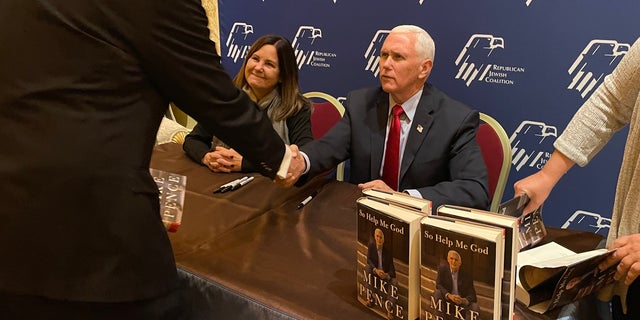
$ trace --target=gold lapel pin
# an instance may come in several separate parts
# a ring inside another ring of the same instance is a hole
[[[420,133],[422,133],[423,129],[422,125],[418,125],[417,127],[417,131]]]

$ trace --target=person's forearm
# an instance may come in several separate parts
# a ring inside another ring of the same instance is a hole
[[[550,158],[545,165],[540,171],[549,178],[553,182],[554,186],[562,177],[575,163],[559,151],[555,150],[552,154]]]

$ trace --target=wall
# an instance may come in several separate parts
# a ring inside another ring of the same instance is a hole
[[[323,91],[337,97],[345,97],[348,91],[360,87],[378,85],[376,57],[387,30],[398,24],[416,24],[426,29],[436,41],[435,65],[429,81],[453,97],[497,119],[511,138],[514,158],[504,199],[513,197],[512,185],[515,181],[535,172],[544,165],[553,149],[552,145],[575,111],[607,74],[616,66],[628,47],[640,34],[640,23],[636,16],[640,11],[640,2],[631,0],[384,0],[219,0],[221,40],[223,63],[230,74],[235,74],[241,65],[243,53],[256,38],[267,33],[281,34],[291,40],[299,60],[302,91]],[[544,216],[546,224],[607,233],[626,128],[585,168],[574,168],[557,186],[545,205]]]

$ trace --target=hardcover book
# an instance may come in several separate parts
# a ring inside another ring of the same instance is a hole
[[[150,168],[150,172],[158,187],[159,192],[160,216],[168,232],[176,232],[181,223],[183,211],[187,177],[182,175],[161,170]]]
[[[519,234],[520,250],[524,250],[535,246],[541,242],[548,234],[542,218],[542,205],[533,212],[524,216],[523,212],[524,208],[529,201],[529,197],[525,194],[522,194],[507,201],[501,204],[498,209],[498,213],[520,218],[520,229]]]
[[[511,320],[514,313],[514,309],[517,274],[517,261],[520,244],[518,237],[520,219],[514,217],[483,210],[458,206],[446,205],[438,207],[437,215],[480,223],[505,229],[504,256],[504,273],[502,285],[501,303],[502,305],[502,319]]]
[[[429,216],[422,219],[420,268],[421,276],[421,305],[420,319],[426,320],[437,319],[445,320],[462,319],[501,319],[501,291],[504,261],[504,229],[438,216]]]
[[[392,191],[386,191],[375,189],[370,188],[363,190],[363,194],[366,196],[379,199],[396,204],[408,207],[414,210],[416,210],[428,215],[432,214],[432,203],[430,200],[414,197],[408,194],[400,192]]]
[[[420,221],[424,216],[422,213],[378,199],[363,197],[357,200],[357,299],[373,312],[387,319],[417,319],[419,312],[419,241]]]
[[[516,298],[531,310],[539,313],[543,313],[558,307],[580,299],[600,289],[614,281],[613,277],[616,271],[616,265],[604,270],[598,269],[598,264],[615,251],[604,249],[598,249],[577,254],[554,243],[556,247],[549,245],[541,246],[540,249],[544,249],[544,256],[554,256],[557,258],[528,262],[519,267],[519,287],[516,293]]]

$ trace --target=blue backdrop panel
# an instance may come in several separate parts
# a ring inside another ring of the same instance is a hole
[[[391,28],[400,24],[414,24],[425,28],[436,41],[435,63],[429,81],[453,97],[497,119],[510,137],[514,154],[505,199],[513,197],[512,183],[539,170],[549,158],[554,141],[583,102],[614,68],[640,33],[640,24],[636,16],[640,11],[640,3],[636,0],[566,0],[560,1],[538,0],[286,0],[219,0],[223,64],[230,74],[235,76],[250,44],[263,34],[276,33],[289,38],[297,55],[302,91],[322,91],[339,98],[355,88],[379,85],[377,59],[382,42]],[[617,135],[587,167],[574,169],[558,184],[545,204],[544,219],[547,224],[597,232],[604,235],[608,232],[616,181],[627,129]]]

